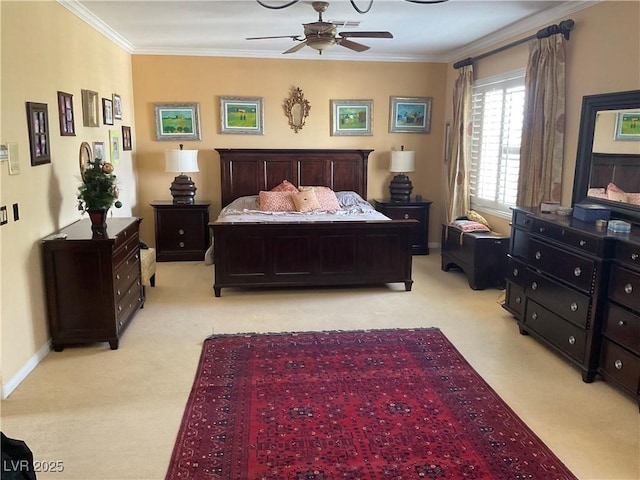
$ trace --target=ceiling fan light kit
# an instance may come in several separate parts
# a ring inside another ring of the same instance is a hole
[[[325,50],[334,45],[339,45],[357,52],[367,51],[370,47],[348,39],[347,37],[364,38],[394,38],[390,32],[381,31],[359,32],[355,31],[351,32],[337,32],[337,26],[333,23],[324,21],[322,15],[327,9],[330,3],[322,1],[315,1],[311,3],[313,8],[318,14],[318,21],[304,24],[304,37],[297,35],[271,36],[269,37],[251,37],[246,40],[257,40],[283,38],[289,38],[300,43],[289,49],[283,52],[283,54],[288,54],[297,52],[305,46],[308,46],[316,50],[321,54]],[[296,3],[296,0],[278,8],[285,8]],[[257,0],[260,5],[269,8],[275,8],[267,5]]]

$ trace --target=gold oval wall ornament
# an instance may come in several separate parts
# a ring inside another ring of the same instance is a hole
[[[293,87],[289,97],[284,104],[284,109],[288,119],[290,127],[297,133],[304,125],[311,107],[309,102],[304,97],[304,95],[301,89],[297,87]]]
[[[92,159],[92,152],[91,147],[88,142],[82,142],[80,147],[79,156],[79,164],[80,172],[83,179],[84,177],[84,171],[88,168],[90,163]]]

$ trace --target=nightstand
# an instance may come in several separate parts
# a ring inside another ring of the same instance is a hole
[[[383,200],[373,200],[372,203],[377,210],[390,218],[395,220],[408,219],[418,220],[419,224],[414,231],[412,238],[412,254],[429,255],[428,241],[429,235],[429,212],[432,201],[424,199],[417,200],[413,199],[407,202],[393,202],[387,198]]]
[[[208,210],[210,202],[196,202],[192,204],[175,204],[171,201],[154,201],[150,205],[154,208],[156,252],[156,258],[157,262],[170,261],[180,261],[203,260],[209,245],[209,215]]]

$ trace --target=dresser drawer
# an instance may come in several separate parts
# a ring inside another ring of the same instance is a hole
[[[136,221],[120,232],[118,234],[115,240],[114,247],[114,251],[116,251],[123,245],[132,241],[133,237],[135,237],[137,243],[139,227],[139,221]]]
[[[640,246],[633,244],[625,242],[617,242],[615,249],[615,258],[621,263],[626,264],[626,266],[635,267],[640,269]]]
[[[119,264],[121,263],[134,252],[137,252],[139,249],[139,236],[136,229],[136,232],[129,235],[126,241],[115,242],[119,245],[115,249],[113,255],[113,262],[115,267],[118,268]],[[117,238],[120,239],[120,236]]]
[[[623,305],[635,310],[640,311],[640,273],[628,270],[617,265],[613,265],[611,269],[608,294],[610,298]]]
[[[528,273],[528,280],[526,290],[527,295],[542,305],[574,324],[582,328],[586,328],[588,324],[589,315],[591,303],[591,297],[558,283],[535,272],[532,271]]]
[[[510,281],[507,281],[505,299],[505,308],[515,316],[520,319],[524,313],[525,299],[524,288],[521,286]]]
[[[612,340],[633,351],[637,354],[640,354],[640,316],[624,309],[612,303],[608,303],[605,319],[603,326],[603,334]]]
[[[116,302],[120,301],[132,284],[141,282],[140,273],[140,262],[135,257],[131,257],[131,261],[127,263],[127,268],[121,268],[115,276],[114,286],[116,297]]]
[[[592,236],[566,228],[556,224],[552,224],[536,218],[533,223],[532,233],[543,236],[564,244],[568,246],[587,253],[596,254],[603,248],[600,238]]]
[[[592,293],[594,286],[595,275],[598,271],[597,266],[595,261],[566,251],[531,238],[529,246],[529,253],[528,257],[530,265],[561,280],[566,282],[586,292]]]
[[[559,349],[574,359],[582,363],[584,362],[586,341],[586,332],[578,327],[564,320],[560,317],[527,297],[526,303],[524,323],[527,328],[530,328]]]
[[[529,230],[533,224],[533,220],[530,216],[528,212],[521,211],[517,210],[513,210],[512,223],[515,226],[524,227],[524,229]]]
[[[608,379],[612,379],[634,394],[639,394],[640,370],[640,358],[611,341],[604,338],[601,351],[600,362],[600,367],[602,372]]]
[[[506,279],[522,287],[526,286],[527,280],[527,271],[526,266],[524,263],[508,254],[507,258],[507,262]]]
[[[116,327],[119,332],[123,328],[131,317],[131,313],[138,309],[141,304],[143,299],[141,282],[139,280],[130,285],[116,306]]]

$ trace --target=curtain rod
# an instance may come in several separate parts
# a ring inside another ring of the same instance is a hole
[[[482,54],[475,57],[471,57],[458,61],[453,65],[455,69],[458,69],[472,64],[476,61],[498,53],[534,39],[546,38],[556,34],[562,34],[568,41],[570,36],[570,31],[573,27],[575,23],[572,19],[568,19],[556,24],[548,26],[540,30],[535,34]]]

